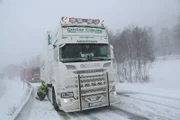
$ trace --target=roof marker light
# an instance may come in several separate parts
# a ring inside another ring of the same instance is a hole
[[[83,21],[81,18],[77,18],[77,22],[80,23],[84,22]]]
[[[64,17],[64,20],[67,24],[69,22],[69,18],[67,16],[65,19]]]
[[[70,18],[70,22],[73,23],[75,23],[77,19],[75,18]]]
[[[94,19],[93,22],[95,24],[99,24],[100,22],[100,20],[98,19]]]
[[[92,19],[88,19],[87,23],[90,24],[94,23],[93,22],[93,20]]]

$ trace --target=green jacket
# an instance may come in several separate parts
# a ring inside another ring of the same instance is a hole
[[[46,94],[47,96],[48,86],[48,85],[45,81],[38,89],[38,93]]]

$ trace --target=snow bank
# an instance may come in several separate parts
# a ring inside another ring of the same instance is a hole
[[[6,81],[4,79],[0,79],[0,98],[3,96],[6,89]]]
[[[32,90],[32,88],[28,87],[28,84],[26,83],[23,84],[23,83],[18,77],[12,80],[7,80],[9,79],[4,80],[5,82],[6,89],[0,99],[0,119],[3,120],[14,120],[21,110],[27,101],[30,94]]]
[[[179,71],[180,67],[180,60],[178,59],[172,59],[172,56],[170,56],[169,59],[164,61],[160,60],[159,60],[153,64],[151,69],[150,70],[150,81],[149,83],[137,84],[119,83],[117,86],[117,91],[121,93],[125,92],[129,92],[140,93],[157,95],[162,96],[174,98],[180,99],[180,75]]]
[[[133,93],[141,94],[152,95],[158,96],[171,98],[175,99],[179,99],[180,101],[180,90],[173,90],[162,88],[160,87],[162,86],[157,87],[152,84],[118,84],[117,87],[117,92],[121,94],[130,93],[130,94]]]
[[[119,83],[117,86],[117,91],[120,95],[121,106],[121,109],[137,114],[144,116],[145,116],[150,119],[157,120],[180,120],[180,75],[179,71],[180,67],[180,57],[178,56],[170,56],[168,57],[161,57],[156,60],[152,66],[150,70],[150,82],[148,83],[137,83],[133,84],[123,83]]]
[[[156,59],[156,60],[161,61],[174,60],[180,59],[180,55],[170,55],[166,56],[158,56]]]

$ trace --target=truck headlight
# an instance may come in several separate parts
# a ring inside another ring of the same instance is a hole
[[[73,92],[65,92],[61,93],[61,98],[73,98],[74,96]]]
[[[112,94],[110,95],[116,95],[118,94],[114,91],[110,93]]]

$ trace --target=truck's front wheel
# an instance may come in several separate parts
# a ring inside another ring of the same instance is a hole
[[[56,101],[56,96],[54,87],[52,87],[52,100],[54,108],[56,111],[59,111],[59,108]]]

